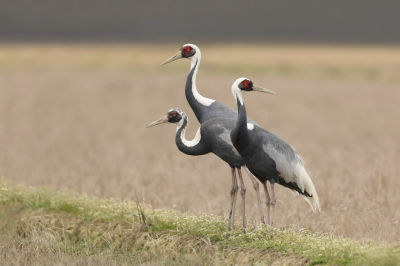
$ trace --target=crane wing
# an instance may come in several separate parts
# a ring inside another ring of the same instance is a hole
[[[222,125],[218,125],[216,126],[220,128],[219,129],[218,134],[217,132],[219,138],[226,142],[231,147],[229,147],[235,155],[240,156],[240,155],[234,147],[231,140],[230,134],[230,130],[225,127]]]
[[[236,123],[236,119],[220,117],[208,120],[204,123],[201,126],[202,131],[206,137],[206,138],[210,138],[210,143],[213,143],[213,147],[222,153],[230,154],[238,157],[239,160],[241,160],[240,155],[233,145],[231,140],[230,133],[232,129]]]
[[[305,164],[299,153],[289,144],[277,136],[265,130],[262,130],[263,138],[262,149],[276,162],[276,167],[284,181],[287,183],[295,182],[302,192],[307,192],[311,197],[305,197],[306,201],[310,204],[314,212],[320,208],[318,196],[313,183],[305,168]],[[297,192],[292,192],[297,196]]]

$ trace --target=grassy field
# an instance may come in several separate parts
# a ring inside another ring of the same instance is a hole
[[[315,233],[305,229],[296,232],[291,229],[275,229],[250,226],[244,234],[240,228],[226,233],[227,222],[221,217],[205,214],[192,216],[173,210],[154,209],[136,202],[111,199],[92,199],[67,190],[56,192],[47,188],[30,188],[12,185],[2,180],[0,186],[2,193],[0,199],[2,236],[6,235],[11,241],[0,241],[0,259],[5,263],[19,262],[23,264],[35,262],[43,265],[61,261],[64,264],[90,263],[96,265],[130,264],[205,265],[323,265],[396,265],[400,258],[400,250],[394,246],[369,240],[357,241],[351,239]]]
[[[146,129],[146,125],[162,116],[173,107],[181,108],[190,116],[188,139],[193,137],[199,125],[185,99],[183,90],[190,63],[183,59],[160,68],[160,63],[178,51],[180,44],[164,46],[148,45],[38,45],[0,45],[0,175],[13,182],[21,182],[31,186],[48,186],[60,189],[67,188],[91,196],[134,200],[135,188],[140,202],[149,206],[149,210],[167,208],[196,215],[200,212],[226,219],[229,208],[230,175],[228,166],[213,155],[192,157],[181,154],[174,144],[175,126],[167,125]],[[307,164],[307,169],[314,182],[322,204],[322,212],[314,215],[301,197],[296,198],[287,190],[277,186],[276,228],[298,230],[304,228],[314,233],[359,240],[366,239],[398,245],[400,238],[399,220],[400,182],[400,126],[397,121],[400,116],[400,47],[336,47],[324,46],[200,45],[203,58],[197,80],[200,93],[235,108],[230,88],[235,79],[244,76],[253,80],[256,84],[275,91],[277,95],[246,94],[248,115],[262,126],[289,142],[301,153]],[[245,177],[248,216],[259,226],[259,218],[255,196],[250,180]],[[19,242],[10,236],[4,246]],[[47,210],[42,214],[33,213],[40,217],[48,215]]]

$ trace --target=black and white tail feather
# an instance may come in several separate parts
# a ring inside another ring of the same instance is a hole
[[[296,153],[296,154],[298,158],[298,163],[296,169],[295,167],[294,175],[297,179],[297,183],[302,192],[307,192],[311,197],[304,196],[304,199],[308,202],[312,209],[314,213],[318,210],[321,211],[320,203],[319,202],[319,198],[314,185],[310,177],[305,169],[305,164],[303,158],[298,154],[296,150],[292,147]],[[296,190],[291,190],[295,197],[299,194]]]
[[[319,198],[312,180],[305,169],[305,163],[303,159],[299,153],[290,145],[288,146],[292,149],[292,153],[288,156],[283,154],[276,149],[278,147],[273,147],[273,145],[268,145],[263,145],[264,151],[268,150],[268,154],[277,162],[276,166],[278,171],[280,172],[280,175],[286,183],[295,183],[298,187],[302,193],[304,193],[303,197],[309,204],[314,212],[321,209],[319,201]],[[293,189],[291,190],[295,197],[300,193]],[[291,149],[286,149],[284,150],[288,151]],[[288,158],[292,158],[289,162]]]

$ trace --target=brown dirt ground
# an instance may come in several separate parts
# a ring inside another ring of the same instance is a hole
[[[46,185],[58,188],[68,188],[99,197],[134,198],[134,187],[139,192],[141,202],[149,203],[156,208],[175,208],[192,213],[203,212],[226,216],[229,208],[230,175],[228,166],[213,155],[193,157],[180,153],[174,144],[175,126],[167,125],[146,129],[146,125],[164,115],[170,108],[179,107],[189,114],[190,121],[187,138],[193,138],[199,125],[184,96],[184,85],[190,62],[182,60],[160,68],[159,64],[177,51],[181,46],[135,46],[1,45],[0,51],[0,174],[11,180],[34,186]],[[400,67],[400,49],[393,47],[288,47],[239,46],[229,47],[222,45],[203,48],[203,61],[198,78],[198,88],[201,94],[235,107],[229,88],[235,79],[244,76],[250,78],[257,84],[277,92],[275,96],[253,93],[244,95],[249,115],[262,126],[286,140],[301,153],[307,164],[307,170],[315,183],[322,205],[322,213],[313,214],[303,198],[295,198],[286,188],[276,187],[277,201],[275,223],[277,227],[311,228],[316,231],[357,238],[367,238],[396,242],[400,240],[400,192],[400,123],[400,92],[398,75]],[[245,177],[247,189],[247,215],[258,223],[259,217],[254,193],[249,179]],[[375,70],[373,78],[363,68]],[[290,71],[282,70],[281,65],[289,66]],[[334,69],[338,75],[331,75],[329,69]],[[329,70],[320,72],[318,66]],[[239,196],[237,208],[241,208]]]

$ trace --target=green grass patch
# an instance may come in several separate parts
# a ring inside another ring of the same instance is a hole
[[[89,198],[85,195],[80,195],[72,191],[55,191],[46,187],[32,188],[21,185],[13,185],[1,179],[0,184],[0,218],[4,217],[6,210],[18,209],[21,214],[13,224],[17,224],[15,230],[19,236],[26,237],[33,234],[55,234],[62,243],[69,241],[75,243],[68,249],[70,253],[82,252],[91,253],[95,252],[94,247],[123,254],[132,251],[141,253],[146,252],[168,252],[169,246],[176,248],[177,252],[182,254],[193,253],[213,253],[212,257],[226,261],[228,256],[223,255],[238,250],[247,255],[247,263],[251,264],[261,260],[273,262],[276,258],[275,254],[282,256],[301,258],[303,262],[295,265],[397,265],[400,260],[400,250],[390,244],[377,242],[370,240],[356,240],[312,232],[305,229],[297,231],[290,229],[279,230],[266,227],[251,227],[246,229],[246,233],[241,229],[226,232],[227,222],[220,216],[201,214],[195,216],[168,209],[155,209],[142,205],[141,207],[146,218],[146,224],[141,221],[136,202],[125,200]],[[53,244],[56,249],[62,249],[63,246]],[[239,256],[233,260],[237,264]]]

